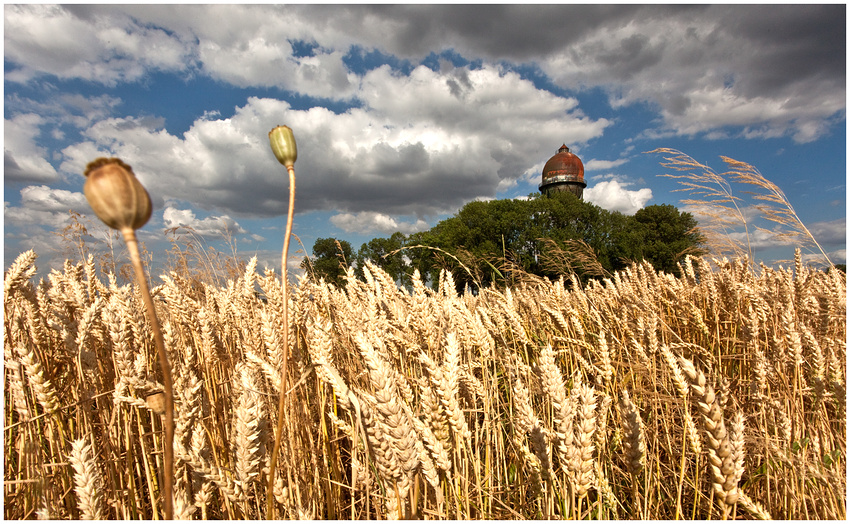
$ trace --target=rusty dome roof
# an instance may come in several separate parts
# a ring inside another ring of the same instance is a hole
[[[564,177],[562,180],[567,180],[584,184],[584,169],[583,164],[579,157],[569,151],[569,148],[564,144],[555,155],[550,158],[544,166],[542,176],[544,185],[548,179]]]

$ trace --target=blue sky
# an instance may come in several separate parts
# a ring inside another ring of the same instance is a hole
[[[721,155],[751,163],[784,191],[797,213],[835,263],[846,261],[846,6],[473,5],[469,6],[183,5],[4,5],[4,267],[23,251],[35,248],[41,270],[61,266],[63,255],[55,233],[69,223],[69,208],[94,219],[82,193],[84,165],[99,156],[118,156],[132,166],[154,201],[154,215],[139,234],[156,261],[170,247],[164,229],[188,225],[208,244],[226,250],[221,229],[228,228],[241,256],[258,256],[261,266],[278,268],[288,193],[286,173],[269,150],[267,132],[282,123],[294,129],[298,147],[295,232],[309,251],[319,236],[348,240],[356,250],[370,238],[426,230],[474,199],[522,197],[537,191],[543,164],[564,143],[585,162],[586,200],[629,214],[654,203],[681,206],[677,182],[663,176],[662,156],[645,152],[662,147],[678,149],[722,173]],[[758,231],[752,235],[757,260],[789,259],[794,248]],[[296,242],[289,264],[295,270],[303,254]],[[103,235],[95,219],[90,228],[96,238]]]

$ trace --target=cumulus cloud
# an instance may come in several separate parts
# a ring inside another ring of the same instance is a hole
[[[805,233],[766,220],[762,211],[754,205],[743,205],[739,208],[747,227],[733,211],[725,213],[719,208],[689,204],[680,209],[692,214],[703,228],[713,228],[717,235],[724,237],[744,249],[750,248],[754,251],[762,252],[782,248],[794,248],[800,246],[808,246],[807,249],[817,254],[811,256],[823,260],[822,256]],[[843,263],[845,254],[843,249],[829,249],[846,244],[846,217],[834,220],[815,222],[805,225],[815,239],[835,263]],[[717,220],[729,220],[725,226]],[[785,249],[788,254],[793,252]],[[838,258],[833,257],[834,253]]]
[[[20,190],[21,202],[19,206],[12,206],[7,202],[4,209],[4,219],[6,226],[27,228],[35,226],[45,226],[55,229],[60,229],[68,223],[70,216],[70,210],[84,215],[91,210],[83,194],[59,189],[53,189],[43,185],[38,186],[28,186]]]
[[[71,210],[81,213],[88,211],[89,207],[84,194],[80,192],[75,192],[59,189],[53,189],[44,185],[39,186],[29,186],[21,190],[21,204],[22,206],[41,211],[62,212],[66,213]]]
[[[167,229],[178,228],[186,228],[201,236],[217,236],[248,233],[236,221],[227,215],[217,216],[212,216],[202,219],[198,219],[193,211],[188,209],[182,210],[169,206],[164,209],[163,214],[163,227]]]
[[[11,205],[9,201],[4,202],[4,256],[7,261],[13,260],[21,252],[31,249],[42,255],[47,255],[48,266],[61,267],[61,261],[51,260],[49,255],[60,252],[66,246],[56,234],[71,223],[71,210],[81,215],[80,219],[86,226],[91,236],[99,237],[105,232],[106,227],[96,221],[89,220],[86,215],[90,210],[83,193],[51,188],[44,185],[31,185],[20,190],[20,205]],[[45,259],[38,266],[44,267]]]
[[[749,232],[743,231],[732,231],[727,233],[727,236],[738,245],[744,248],[748,246],[755,251],[775,248],[785,246],[797,246],[800,244],[799,239],[780,235],[784,231],[777,227],[773,229],[762,229],[752,228]]]
[[[627,215],[632,215],[645,206],[645,205],[652,197],[652,190],[648,188],[644,188],[634,191],[628,190],[616,180],[608,180],[596,184],[584,190],[584,199],[609,211],[618,211]]]
[[[41,119],[38,124],[42,127],[49,125],[55,129],[59,126],[68,125],[78,129],[84,128],[96,121],[111,116],[122,102],[120,98],[108,95],[83,96],[77,93],[56,93],[42,100],[36,100],[13,93],[5,99],[5,113],[20,116],[24,114],[37,114]]]
[[[535,64],[558,85],[567,89],[604,88],[615,108],[646,101],[660,113],[662,125],[655,132],[725,136],[729,125],[741,128],[735,135],[754,138],[789,135],[799,142],[809,142],[828,132],[837,123],[831,118],[846,108],[845,13],[842,5],[588,6],[488,6],[485,18],[479,5],[457,6],[270,6],[216,5],[192,6],[74,6],[5,5],[5,57],[10,65],[5,79],[21,82],[48,73],[61,78],[80,78],[109,85],[138,80],[151,71],[180,71],[187,75],[201,74],[242,87],[273,86],[315,96],[345,100],[358,96],[360,78],[346,67],[345,58],[353,49],[372,50],[418,62],[437,50],[450,49],[473,60]],[[451,93],[462,96],[464,85],[461,77],[446,80]],[[311,53],[294,52],[295,41],[308,43]]]
[[[40,133],[40,127],[44,119],[39,115],[31,113],[17,115],[11,119],[4,119],[4,180],[18,182],[53,182],[59,179],[58,174],[52,165],[45,160],[46,150],[36,144],[36,139]]]
[[[830,221],[815,222],[807,226],[809,230],[818,242],[824,245],[834,245],[846,243],[846,216],[842,218]]]
[[[400,232],[406,235],[417,232],[429,229],[428,223],[421,219],[418,219],[414,222],[408,222],[400,221],[393,217],[377,212],[360,212],[355,214],[349,213],[343,213],[332,216],[330,220],[332,224],[346,232],[364,234],[378,232],[386,235],[390,235],[396,232]]]
[[[576,110],[577,101],[541,90],[515,73],[486,65],[479,69],[462,68],[440,72],[419,66],[408,76],[394,75],[387,66],[370,71],[363,79],[360,95],[364,105],[338,114],[320,106],[298,111],[282,100],[252,97],[229,118],[201,117],[181,136],[170,135],[156,120],[131,117],[102,119],[83,131],[87,140],[65,147],[61,169],[68,173],[81,173],[87,161],[99,155],[117,155],[129,163],[157,203],[172,198],[245,216],[278,216],[285,212],[288,199],[286,176],[268,149],[267,131],[283,121],[295,130],[300,155],[296,168],[299,212],[333,209],[345,213],[370,212],[424,216],[452,211],[476,197],[493,197],[498,189],[516,182],[528,168],[529,160],[540,158],[540,146],[555,134],[577,144],[599,136],[611,122],[587,117]],[[455,79],[462,88],[455,88],[450,81]]]
[[[620,159],[611,161],[609,160],[604,160],[592,159],[588,161],[583,163],[585,171],[594,171],[611,169],[617,167],[626,163],[629,159]]]
[[[132,165],[159,208],[170,206],[177,222],[181,211],[170,202],[203,208],[221,217],[267,217],[285,214],[287,199],[286,175],[269,152],[265,133],[282,122],[294,128],[299,145],[297,211],[334,210],[339,227],[357,230],[416,229],[425,217],[451,212],[475,198],[489,198],[520,183],[537,183],[543,163],[562,141],[582,147],[601,137],[614,121],[584,114],[576,97],[539,89],[515,71],[533,69],[560,93],[602,88],[614,110],[638,104],[655,113],[640,138],[687,136],[758,139],[788,136],[801,143],[818,139],[843,122],[846,97],[844,6],[571,6],[490,5],[484,18],[478,5],[275,6],[269,5],[8,5],[4,7],[5,79],[9,85],[38,88],[6,97],[4,164],[6,181],[38,185],[59,181],[60,173],[76,184],[86,163],[99,155],[118,155]],[[127,102],[110,95],[96,96],[50,91],[64,80],[83,80],[91,87],[141,83],[163,71],[179,78],[201,76],[242,88],[261,87],[290,91],[299,106],[270,98],[249,98],[234,109],[213,107],[178,136],[167,132],[162,117],[117,112]],[[649,189],[630,190],[621,177],[602,175],[584,195],[603,207],[633,213],[653,197]],[[5,208],[6,215],[42,212],[48,222],[58,211],[38,210],[35,201]],[[627,161],[603,159],[586,161],[587,172],[605,172]],[[372,53],[384,56],[393,66],[348,67]],[[318,97],[340,101],[333,110],[310,106]],[[433,56],[443,52],[457,56],[462,67]],[[190,220],[212,229],[212,218]],[[47,146],[62,139],[61,153]],[[825,226],[824,239],[836,236]]]
[[[736,208],[730,203],[721,203],[716,206],[705,204],[687,204],[681,207],[682,211],[690,213],[699,221],[709,223],[713,220],[713,217],[720,217],[731,227],[743,227],[744,223],[751,224],[755,222],[759,217],[763,216],[763,212],[755,205],[746,205],[740,202]]]
[[[340,51],[320,52],[308,57],[294,57],[291,45],[285,39],[272,41],[261,36],[256,36],[246,42],[239,42],[232,46],[224,47],[215,42],[204,42],[200,47],[200,59],[203,64],[203,70],[212,77],[241,87],[258,86],[271,86],[280,87],[322,98],[347,99],[353,95],[357,86],[357,75],[348,71],[342,59],[345,53]]]
[[[846,264],[847,260],[846,255],[846,249],[840,249],[838,250],[832,251],[827,254],[832,262],[835,264],[842,264],[840,263]]]
[[[77,78],[113,86],[120,82],[136,81],[152,70],[176,71],[184,69],[191,58],[189,43],[162,29],[139,24],[128,16],[114,13],[110,16],[79,17],[66,7],[46,5],[5,5],[4,10],[4,58],[15,66],[6,71],[6,79],[15,82],[25,82],[40,75],[49,74],[61,78]]]
[[[659,108],[665,128],[677,134],[691,135],[730,126],[744,126],[743,137],[762,137],[789,134],[798,142],[812,141],[827,131],[830,117],[845,109],[844,8],[841,6],[725,6],[649,7],[636,10],[628,20],[618,17],[604,17],[576,37],[569,47],[555,51],[541,62],[541,68],[561,85],[597,85],[606,87],[615,108],[644,100]]]
[[[56,182],[60,180],[59,172],[46,160],[52,156],[47,148],[42,145],[46,140],[62,140],[66,138],[65,126],[81,129],[100,119],[107,117],[121,101],[117,98],[105,95],[87,97],[77,94],[65,93],[53,95],[40,102],[14,93],[5,99],[5,112],[10,117],[4,120],[4,180],[8,182],[43,183]]]

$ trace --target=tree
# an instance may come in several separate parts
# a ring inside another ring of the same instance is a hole
[[[570,241],[580,241],[592,249],[596,258],[606,273],[620,268],[620,247],[616,243],[616,232],[623,228],[625,217],[620,213],[607,211],[591,203],[583,201],[571,193],[563,192],[538,197],[530,201],[533,209],[534,223],[527,234],[526,243],[537,242],[536,264],[531,267],[533,273],[554,278],[564,270],[553,274],[553,268],[544,268],[540,261],[540,256],[545,255],[544,248],[571,251],[576,248]],[[549,239],[555,243],[548,245],[540,239]],[[582,273],[581,267],[574,267],[578,272]]]
[[[633,218],[641,238],[640,247],[637,253],[638,257],[650,261],[656,270],[666,271],[676,275],[680,274],[679,262],[686,254],[699,255],[705,252],[702,248],[706,238],[697,230],[697,220],[689,213],[681,212],[674,206],[667,204],[649,206],[638,211]]]
[[[436,224],[431,230],[412,234],[406,238],[400,233],[363,244],[357,256],[359,267],[368,259],[384,269],[398,282],[406,283],[414,270],[419,270],[423,280],[435,285],[442,269],[451,271],[459,292],[468,287],[488,286],[492,281],[510,285],[517,271],[553,278],[570,271],[576,271],[583,280],[607,275],[625,267],[630,263],[646,259],[657,269],[679,274],[678,262],[686,254],[701,254],[704,240],[692,215],[680,212],[672,205],[652,205],[631,216],[606,210],[566,192],[547,195],[531,195],[526,199],[511,199],[469,202],[457,214]],[[405,246],[405,252],[387,255]]]
[[[398,283],[407,283],[406,266],[405,260],[402,252],[397,251],[405,245],[405,235],[399,232],[396,232],[388,238],[375,238],[363,244],[358,252],[356,257],[358,268],[358,273],[361,277],[363,268],[366,261],[371,262],[385,271]]]
[[[487,285],[491,282],[509,280],[512,269],[552,278],[571,270],[577,271],[583,279],[607,274],[626,267],[629,262],[647,259],[659,270],[678,272],[678,259],[688,253],[699,254],[702,240],[693,217],[669,205],[650,206],[631,216],[605,210],[570,193],[553,193],[549,195],[530,195],[528,199],[498,200],[468,203],[454,216],[439,223],[429,231],[412,236],[407,245],[423,244],[440,250],[418,250],[410,261],[434,282],[438,277],[440,267],[452,270],[459,291],[469,284]]]
[[[305,270],[312,271],[313,278],[317,280],[324,278],[326,282],[331,283],[342,288],[345,284],[344,276],[348,268],[354,260],[353,249],[348,241],[331,238],[318,238],[312,248],[313,259],[304,258],[301,265]]]

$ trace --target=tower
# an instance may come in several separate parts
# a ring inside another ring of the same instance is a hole
[[[579,198],[583,198],[583,190],[587,185],[584,180],[584,169],[583,164],[579,157],[569,151],[568,147],[564,143],[555,155],[548,160],[544,166],[542,174],[542,183],[538,186],[541,193],[548,194],[552,192],[571,192]]]

